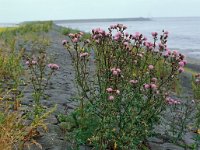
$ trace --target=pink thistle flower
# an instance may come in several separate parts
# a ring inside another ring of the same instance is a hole
[[[182,61],[180,61],[179,64],[180,67],[184,67],[185,63]]]
[[[154,44],[150,42],[145,42],[143,43],[145,47],[146,46],[149,50],[150,48],[150,50],[154,48],[153,47]]]
[[[105,36],[109,37],[110,35],[110,33],[105,33]]]
[[[108,88],[105,90],[109,93],[113,92],[113,89],[112,88]]]
[[[147,47],[149,46],[149,42],[144,42],[143,45]]]
[[[151,88],[150,87],[150,85],[148,84],[144,84],[144,88],[147,89]]]
[[[73,38],[72,41],[73,43],[77,43],[78,42],[78,38]]]
[[[48,67],[53,70],[58,70],[60,67],[56,64],[48,64]]]
[[[37,61],[33,60],[30,62],[31,61],[26,61],[26,63],[24,64],[29,65],[36,65],[37,63]]]
[[[102,29],[100,29],[99,32],[100,34],[105,35],[106,32]]]
[[[150,84],[150,88],[154,90],[158,87],[154,84]]]
[[[111,71],[114,76],[116,76],[120,74],[121,72],[122,71],[118,68],[112,68]]]
[[[184,65],[188,64],[187,63],[187,61],[185,60],[183,60]]]
[[[118,73],[115,69],[112,73],[114,74],[112,75],[116,75],[114,76],[118,75]]]
[[[168,58],[169,56],[168,52],[167,54],[166,52],[164,55],[165,58]]]
[[[120,37],[118,36],[114,36],[114,40],[117,41],[118,41]]]
[[[37,63],[38,62],[34,60],[30,63],[33,65],[36,65]]]
[[[117,36],[121,37],[122,35],[122,33],[121,32],[117,32],[116,35]]]
[[[136,36],[134,35],[131,36],[132,35],[130,35],[132,38],[132,39],[136,40]]]
[[[79,32],[80,36],[81,35],[85,34],[83,32]]]
[[[123,30],[126,30],[128,28],[125,26],[123,26]]]
[[[156,32],[152,32],[151,34],[155,39],[157,37],[158,33]]]
[[[139,38],[141,34],[138,32],[136,32],[135,35],[135,39],[139,39]]]
[[[154,68],[154,66],[152,65],[150,65],[148,66],[149,70],[153,70]]]
[[[184,68],[183,67],[179,67],[179,70],[178,68],[179,73],[180,73],[184,72]]]
[[[128,46],[130,44],[127,42],[122,43],[126,46]]]
[[[181,104],[180,101],[175,100],[174,103],[175,104]]]
[[[181,103],[179,100],[176,100],[170,97],[166,97],[166,102],[171,105],[176,104],[174,105],[178,104],[182,104]]]
[[[171,51],[168,49],[167,49],[164,55],[165,57],[169,57],[171,55]]]
[[[137,84],[138,82],[138,80],[130,80],[129,83],[133,84]]]
[[[114,100],[114,96],[110,95],[108,99],[111,101]]]
[[[62,43],[62,45],[66,45],[67,44],[67,40],[63,40]]]
[[[145,37],[144,36],[143,41],[147,41],[147,38]]]
[[[110,70],[113,71],[117,69],[115,67]]]
[[[163,50],[165,47],[166,46],[161,43],[159,43],[158,46],[159,46],[159,50]]]
[[[171,51],[169,50],[165,51],[169,54],[167,55],[171,55]]]
[[[123,28],[123,24],[117,24],[117,27],[121,28],[119,29]]]
[[[25,64],[28,65],[31,63],[28,61],[26,61]]]
[[[177,56],[178,55],[178,51],[176,50],[174,50],[173,53],[173,55]]]
[[[165,31],[164,34],[168,35],[170,33],[167,31]]]
[[[80,53],[80,57],[84,57],[89,56],[89,53],[85,52],[84,53]]]
[[[119,73],[121,73],[121,70],[118,68],[115,70]]]
[[[114,25],[110,25],[110,29],[114,29]]]
[[[74,37],[74,34],[70,33],[69,34],[68,36],[73,37]]]

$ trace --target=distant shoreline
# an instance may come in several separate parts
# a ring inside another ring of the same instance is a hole
[[[80,23],[95,22],[112,22],[127,21],[151,21],[151,19],[149,18],[145,18],[142,17],[138,18],[116,18],[100,19],[79,19],[63,20],[55,20],[52,22],[57,23]]]

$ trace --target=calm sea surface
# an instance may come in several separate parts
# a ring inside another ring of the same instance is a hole
[[[177,49],[182,52],[192,57],[199,58],[200,60],[200,17],[190,18],[192,17],[188,18],[154,18],[150,21],[135,21],[113,22],[98,22],[76,23],[70,23],[64,22],[57,24],[65,27],[69,27],[78,29],[89,32],[94,28],[100,27],[106,30],[110,25],[114,24],[121,23],[127,26],[128,27],[127,32],[132,33],[139,32],[146,36],[148,40],[152,40],[151,36],[151,32],[155,31],[160,33],[163,29],[169,32],[168,47],[172,49]]]
[[[154,18],[153,17],[151,21],[134,21],[112,22],[93,22],[75,23],[71,23],[63,21],[62,23],[57,23],[57,24],[65,27],[69,27],[89,32],[94,28],[100,27],[106,30],[109,26],[114,24],[121,23],[127,26],[128,27],[127,32],[134,34],[135,32],[139,32],[146,36],[148,40],[152,40],[151,36],[151,32],[155,31],[160,33],[163,29],[169,32],[168,47],[172,49],[176,49],[186,54],[186,55],[200,59],[200,17],[190,17],[188,18]],[[0,28],[2,26],[12,26],[15,24],[0,24]]]

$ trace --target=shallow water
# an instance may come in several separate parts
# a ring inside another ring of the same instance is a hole
[[[58,23],[58,25],[74,28],[89,32],[94,28],[100,27],[106,30],[112,24],[122,23],[123,24],[127,26],[128,28],[127,32],[132,33],[139,32],[146,36],[149,40],[152,40],[151,36],[151,32],[155,31],[160,33],[163,29],[167,31],[169,31],[168,47],[173,49],[177,49],[185,53],[189,54],[190,52],[191,51],[200,52],[200,17],[190,17],[188,18],[154,18],[153,17],[151,21],[133,21],[113,22],[96,22],[76,23],[70,23],[66,22]]]

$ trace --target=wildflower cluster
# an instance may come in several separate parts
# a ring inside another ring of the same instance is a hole
[[[41,55],[36,58],[37,57],[28,58],[26,62],[24,63],[28,66],[28,70],[30,74],[30,80],[32,84],[32,85],[34,91],[33,96],[35,104],[35,108],[34,112],[36,116],[37,115],[40,113],[41,106],[40,101],[42,96],[44,96],[44,93],[47,86],[54,72],[59,69],[59,66],[56,64],[50,64],[46,65],[47,61],[47,57],[45,54],[41,54]],[[49,67],[50,69],[50,71],[47,71],[46,67]]]
[[[56,64],[48,64],[48,67],[53,70],[58,70],[59,68],[60,67]]]
[[[161,114],[165,107],[166,103],[172,104],[179,104],[180,101],[171,99],[166,97],[165,93],[170,91],[178,77],[178,75],[184,71],[184,67],[187,63],[184,56],[175,50],[170,50],[167,46],[168,31],[164,31],[159,39],[157,32],[153,32],[152,35],[153,41],[148,41],[146,37],[142,34],[138,32],[131,34],[125,32],[127,27],[121,24],[111,25],[108,29],[108,31],[98,28],[92,30],[92,34],[90,39],[83,41],[81,38],[82,34],[78,33],[69,35],[71,41],[64,44],[72,58],[76,74],[75,78],[80,92],[80,106],[78,109],[81,113],[78,121],[83,128],[88,122],[86,120],[90,117],[92,122],[96,122],[94,126],[89,127],[91,131],[82,130],[83,133],[88,132],[86,139],[88,139],[97,148],[102,149],[118,147],[120,149],[136,149],[153,131],[154,126],[159,120]],[[87,140],[79,139],[75,140],[87,143]],[[90,71],[92,65],[93,67],[93,71]],[[75,130],[73,133],[77,133]]]
[[[181,104],[180,100],[176,100],[170,97],[168,97],[167,96],[166,101],[169,105],[177,104]]]

